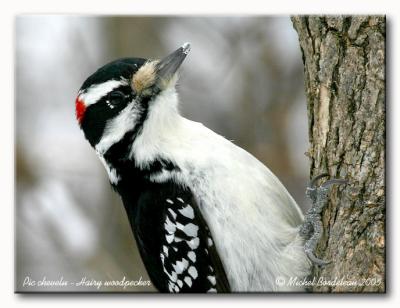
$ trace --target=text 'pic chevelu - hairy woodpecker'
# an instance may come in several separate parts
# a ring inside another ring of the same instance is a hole
[[[83,83],[76,100],[76,117],[85,136],[104,165],[111,184],[121,197],[144,263],[153,284],[161,292],[237,292],[304,291],[296,286],[277,285],[276,278],[289,279],[293,277],[303,278],[310,274],[312,262],[322,266],[326,262],[315,257],[313,252],[321,232],[319,217],[329,184],[343,184],[340,180],[327,182],[318,188],[313,181],[308,193],[315,205],[304,219],[300,209],[292,197],[273,173],[252,155],[199,123],[183,118],[178,111],[178,96],[175,88],[178,70],[190,50],[190,45],[186,43],[162,60],[148,60],[140,58],[123,58],[107,64],[99,69]]]

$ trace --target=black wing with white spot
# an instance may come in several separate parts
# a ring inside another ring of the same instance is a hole
[[[135,218],[133,223],[136,237],[143,261],[155,287],[162,292],[230,292],[229,284],[210,231],[189,189],[180,187],[175,184],[156,184],[150,189],[141,195],[134,214]]]

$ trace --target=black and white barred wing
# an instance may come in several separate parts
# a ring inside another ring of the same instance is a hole
[[[229,284],[210,231],[190,191],[186,189],[175,187],[165,190],[165,186],[159,193],[161,198],[156,198],[160,204],[156,207],[163,212],[160,218],[162,219],[161,228],[154,235],[159,238],[152,240],[159,243],[157,254],[149,252],[146,256],[142,255],[146,266],[153,282],[160,291],[177,293],[182,292],[230,292]],[[159,260],[145,261],[151,255],[159,256]],[[151,202],[156,199],[146,198]],[[142,245],[146,246],[143,240]]]

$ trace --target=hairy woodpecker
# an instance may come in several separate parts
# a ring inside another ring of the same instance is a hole
[[[264,165],[249,153],[199,123],[191,121],[181,116],[178,111],[178,96],[176,91],[177,71],[190,49],[190,44],[186,43],[162,60],[148,60],[140,58],[123,58],[104,65],[84,82],[76,99],[76,117],[85,136],[104,165],[111,184],[121,197],[145,266],[155,287],[163,292],[300,291],[294,286],[275,283],[278,277],[287,281],[291,277],[303,278],[309,274],[311,265],[304,247],[305,239],[298,233],[304,218],[297,204],[275,175]]]

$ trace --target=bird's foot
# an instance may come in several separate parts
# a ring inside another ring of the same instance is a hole
[[[331,261],[322,260],[315,256],[315,249],[322,235],[323,230],[321,213],[328,203],[328,199],[327,198],[330,187],[335,184],[346,184],[348,180],[340,179],[332,179],[325,182],[320,186],[316,185],[318,180],[329,176],[329,174],[325,173],[317,176],[312,179],[307,187],[306,194],[312,201],[312,207],[307,212],[305,216],[304,221],[300,229],[299,233],[306,241],[304,246],[307,257],[315,264],[321,266],[328,265]]]

